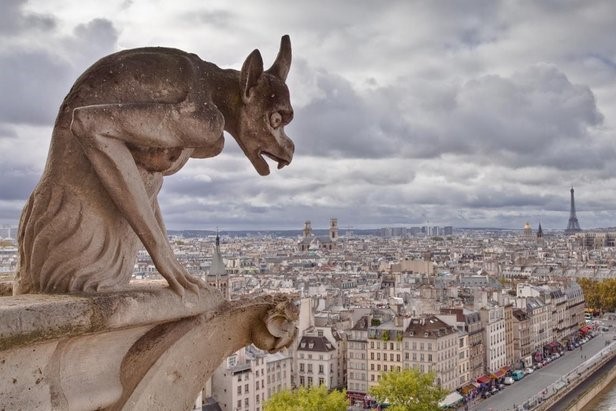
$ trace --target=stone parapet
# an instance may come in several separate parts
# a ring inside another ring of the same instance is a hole
[[[179,410],[190,409],[199,392],[216,367],[229,355],[238,349],[251,343],[269,351],[275,351],[289,345],[296,336],[297,310],[290,296],[267,296],[236,302],[226,302],[216,290],[202,289],[199,295],[188,293],[182,298],[166,287],[140,287],[125,291],[90,295],[25,295],[0,297],[0,409],[13,410],[86,410],[99,409],[122,410],[152,409]]]

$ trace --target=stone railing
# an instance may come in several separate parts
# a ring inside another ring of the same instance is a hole
[[[239,302],[228,302],[215,290],[203,289],[199,295],[188,293],[182,299],[166,287],[143,287],[120,292],[85,295],[25,295],[0,297],[0,409],[54,410],[140,410],[145,409],[184,410],[191,409],[195,399],[215,369],[227,355],[251,343],[272,352],[289,345],[296,337],[297,310],[290,296],[267,296]]]

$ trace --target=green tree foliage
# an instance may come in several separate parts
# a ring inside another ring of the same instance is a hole
[[[264,404],[264,411],[346,411],[349,403],[346,397],[346,391],[336,391],[328,392],[326,386],[322,385],[318,387],[307,388],[303,387],[293,391],[287,390],[276,393]]]
[[[393,371],[382,374],[379,383],[370,389],[370,395],[382,404],[386,402],[390,404],[389,411],[433,411],[439,409],[438,402],[445,398],[447,391],[435,385],[434,382],[436,376],[435,373],[423,373],[416,369],[406,369],[399,371]]]
[[[603,311],[612,311],[616,310],[616,279],[605,279],[601,281],[593,280],[586,278],[581,278],[577,280],[583,291],[587,307]]]

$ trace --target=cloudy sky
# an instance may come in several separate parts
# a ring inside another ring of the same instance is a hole
[[[341,227],[411,226],[425,223],[466,227],[522,227],[526,221],[553,229],[566,228],[569,212],[569,187],[575,186],[578,217],[582,228],[616,226],[616,2],[611,0],[481,1],[329,1],[123,0],[1,0],[0,13],[0,224],[16,224],[24,203],[40,177],[45,161],[54,119],[60,103],[79,74],[100,57],[119,50],[144,46],[168,46],[183,49],[225,68],[238,68],[254,48],[261,50],[266,66],[272,63],[282,34],[291,34],[294,58],[288,80],[296,118],[286,129],[297,145],[292,165],[261,178],[228,135],[224,152],[216,158],[192,161],[178,173],[167,178],[159,197],[168,228],[235,229],[300,228],[308,218],[316,228],[326,227],[331,216],[337,217]]]

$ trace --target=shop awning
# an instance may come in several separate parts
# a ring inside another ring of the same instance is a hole
[[[491,374],[495,377],[493,378],[500,378],[504,377],[507,371],[502,368]]]
[[[463,398],[457,391],[454,391],[447,395],[443,400],[439,402],[439,407],[447,407],[455,404],[464,399]]]
[[[477,379],[477,382],[484,384],[489,383],[492,379],[492,377],[488,375],[483,375]]]
[[[580,331],[581,332],[585,334],[589,332],[591,329],[591,327],[587,326],[585,326],[581,328]]]
[[[494,377],[495,378],[503,378],[509,369],[509,367],[502,367],[497,371],[492,374]]]
[[[476,386],[473,384],[467,384],[458,389],[458,391],[461,395],[465,396],[475,390]]]

